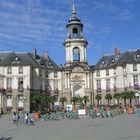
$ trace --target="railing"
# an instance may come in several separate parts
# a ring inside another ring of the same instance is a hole
[[[116,92],[117,91],[117,87],[115,86],[114,85],[113,91]]]
[[[12,88],[11,87],[7,87],[6,91],[8,92],[12,92]]]
[[[134,84],[134,87],[132,87],[136,90],[139,90],[140,88],[139,84]]]
[[[24,90],[23,86],[20,85],[18,88],[19,93],[20,92],[24,92]]]
[[[5,88],[0,88],[0,92],[5,92],[6,91]]]
[[[58,95],[59,93],[59,89],[55,89],[54,91],[54,95]]]
[[[102,92],[101,88],[99,86],[96,91],[98,93]]]
[[[106,89],[106,92],[110,92],[111,90],[108,86]]]

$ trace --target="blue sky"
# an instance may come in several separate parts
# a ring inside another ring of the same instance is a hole
[[[0,0],[0,50],[7,51],[27,52],[31,52],[36,47],[38,54],[42,55],[46,49],[49,53],[49,56],[58,64],[65,64],[65,51],[63,43],[67,36],[66,24],[70,18],[72,9],[72,0]],[[84,25],[84,35],[88,42],[87,57],[89,64],[96,64],[99,59],[105,54],[114,54],[114,48],[118,47],[122,53],[123,52],[129,50],[134,50],[140,47],[140,7],[140,0],[75,0],[77,12],[78,17],[79,17]]]

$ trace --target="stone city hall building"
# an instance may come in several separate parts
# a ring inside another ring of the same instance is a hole
[[[71,104],[71,98],[75,96],[89,96],[89,104],[96,104],[95,96],[99,93],[102,97],[102,104],[106,104],[106,100],[104,98],[107,93],[114,95],[115,92],[119,92],[123,91],[127,89],[133,89],[137,98],[138,105],[140,101],[139,95],[140,97],[140,49],[133,51],[127,51],[121,54],[116,47],[113,55],[108,55],[104,56],[100,59],[96,65],[89,65],[87,60],[87,56],[86,49],[87,51],[88,42],[85,38],[83,32],[83,24],[77,16],[75,7],[73,4],[72,14],[70,19],[67,24],[67,37],[64,42],[64,46],[66,53],[66,62],[63,66],[59,66],[49,57],[48,52],[44,52],[44,56],[39,56],[35,48],[32,53],[4,52],[5,51],[0,52],[0,112],[7,112],[10,108],[13,111],[20,107],[24,108],[25,111],[32,111],[32,97],[35,95],[40,95],[41,93],[50,91],[51,95],[57,95],[59,100],[63,96],[67,98],[67,104]],[[112,104],[116,103],[114,98],[111,103]]]

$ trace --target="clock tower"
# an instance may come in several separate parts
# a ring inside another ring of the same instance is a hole
[[[88,42],[85,39],[83,35],[83,25],[80,20],[77,16],[76,13],[75,5],[73,2],[72,14],[70,20],[69,20],[67,25],[66,28],[67,26],[67,31],[68,31],[66,40],[64,41],[64,45],[66,52],[66,65],[70,66],[71,65],[76,62],[81,63],[85,63],[87,62],[86,53],[87,46]]]

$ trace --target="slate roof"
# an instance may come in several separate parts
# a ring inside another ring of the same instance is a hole
[[[57,70],[60,70],[61,69],[49,56],[48,59],[45,59],[44,57],[37,55],[36,54],[36,58],[35,60],[32,53],[24,53],[8,52],[0,52],[0,66],[17,66],[15,65],[20,66],[25,66],[30,65],[34,67],[48,68],[49,70],[49,68]]]
[[[118,66],[121,66],[125,64],[133,64],[140,63],[140,49],[139,49],[135,51],[129,51],[122,53],[117,57],[115,55],[103,56],[98,62],[93,69],[97,70],[104,69],[114,68]]]

